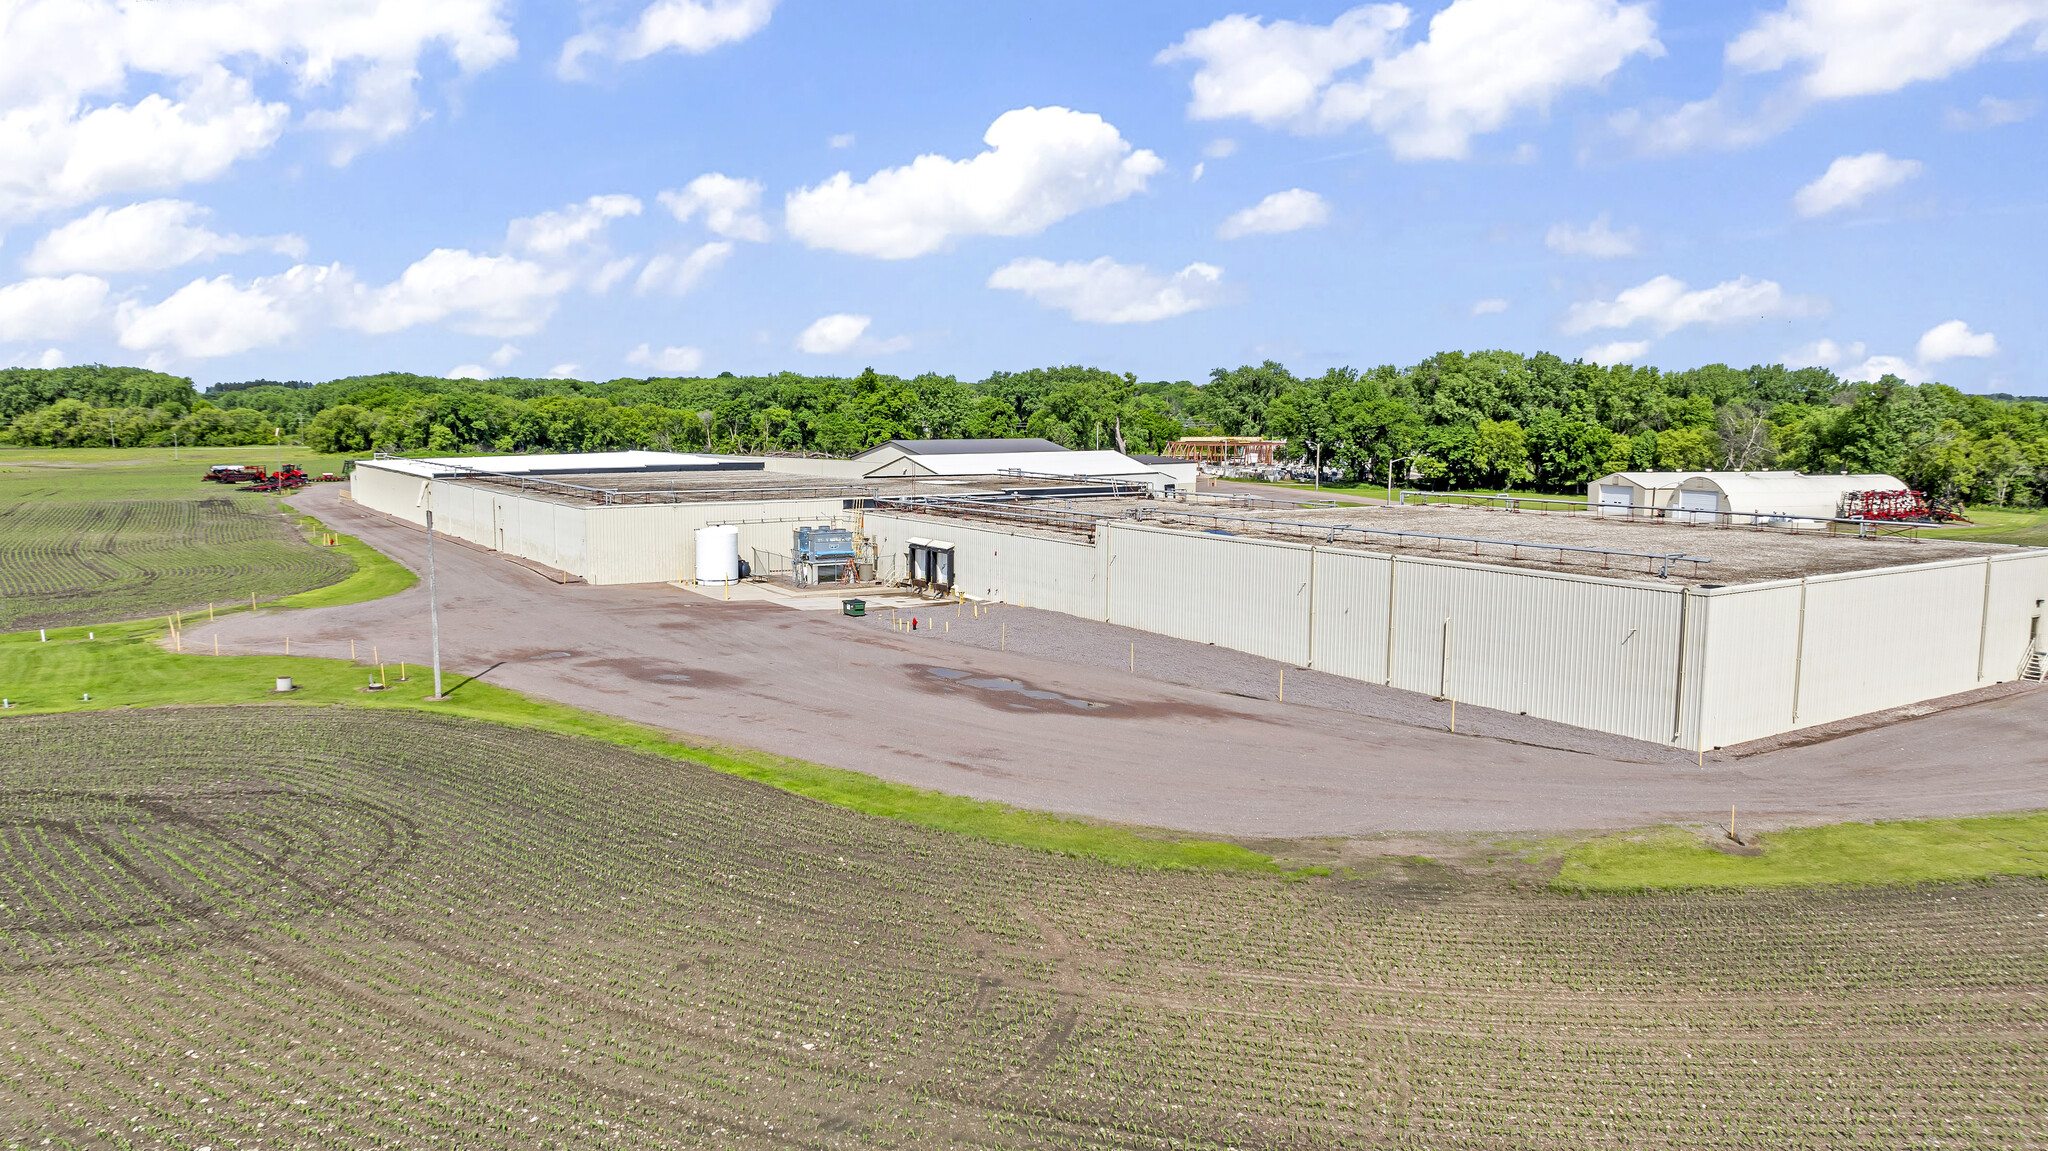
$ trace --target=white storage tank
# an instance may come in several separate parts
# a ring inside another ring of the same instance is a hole
[[[695,533],[695,579],[698,584],[730,584],[739,581],[738,527],[730,525],[716,525],[697,529]]]

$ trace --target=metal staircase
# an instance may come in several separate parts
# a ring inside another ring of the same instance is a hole
[[[2021,678],[2028,681],[2039,682],[2048,681],[2048,651],[2044,651],[2039,645],[2031,645],[2024,665]]]

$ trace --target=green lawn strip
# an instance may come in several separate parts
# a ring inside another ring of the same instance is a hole
[[[524,696],[507,689],[443,674],[453,699],[430,704],[431,672],[412,665],[401,682],[399,664],[387,665],[388,691],[363,693],[374,669],[345,661],[304,657],[177,655],[158,647],[166,626],[159,620],[117,625],[53,630],[46,644],[34,632],[0,635],[0,693],[12,697],[17,715],[171,705],[278,703],[414,709],[591,738],[708,767],[866,814],[902,820],[974,837],[1136,867],[1280,873],[1272,858],[1235,845],[1201,840],[1171,840],[883,781],[864,774],[738,748],[692,744],[651,728]],[[298,690],[285,697],[272,691],[278,676],[291,676]]]
[[[1582,841],[1565,848],[1563,865],[1552,886],[1560,890],[1606,892],[1800,886],[1823,884],[1884,885],[1979,880],[1997,876],[2048,877],[2048,811],[1995,816],[1844,824],[1776,831],[1763,836],[1763,855],[1728,855],[1706,846],[1702,832],[1677,828],[1661,828]]]
[[[420,581],[416,574],[356,538],[331,532],[315,517],[295,511],[312,541],[333,534],[336,548],[355,563],[352,573],[336,583],[271,601],[271,606],[292,609],[342,606],[375,600],[408,589]]]

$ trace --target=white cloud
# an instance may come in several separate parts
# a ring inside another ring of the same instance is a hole
[[[592,195],[581,203],[511,221],[508,227],[507,244],[510,249],[538,258],[557,259],[568,258],[597,243],[611,221],[640,215],[644,207],[638,198],[625,194]]]
[[[424,55],[443,48],[465,74],[508,60],[517,48],[497,0],[189,0],[183,3],[116,3],[109,0],[18,0],[8,5],[0,45],[0,216],[17,216],[137,190],[166,188],[218,176],[243,157],[266,150],[295,118],[311,129],[335,134],[343,155],[365,142],[384,139],[418,121],[415,87]],[[258,98],[255,80],[285,78],[291,101]]]
[[[1510,307],[1510,302],[1503,298],[1488,298],[1479,300],[1472,305],[1471,313],[1474,317],[1486,315],[1504,313]]]
[[[502,345],[489,356],[490,363],[497,367],[502,368],[508,365],[521,354],[520,349],[513,345],[507,343]]]
[[[343,314],[343,324],[375,335],[447,319],[457,331],[492,336],[521,336],[539,330],[551,315],[558,299],[574,283],[572,274],[508,255],[484,256],[458,249],[436,249],[407,268],[397,280],[368,293]]]
[[[2048,5],[2032,0],[1791,0],[1782,10],[1761,15],[1752,26],[1727,45],[1725,57],[1730,68],[1749,73],[1773,72],[1796,66],[1803,68],[1798,84],[1805,95],[1819,100],[1894,92],[1914,82],[1941,79],[1973,65],[1991,51],[2029,32],[2040,32],[2048,22]]]
[[[558,59],[557,72],[566,79],[580,79],[585,75],[584,58],[599,55],[619,61],[635,61],[669,50],[700,56],[724,45],[745,40],[768,25],[777,0],[656,0],[642,11],[636,23],[629,30],[599,25],[570,38]]]
[[[1756,281],[1744,276],[1696,291],[1667,274],[1620,292],[1613,301],[1589,301],[1571,305],[1562,328],[1569,335],[1600,329],[1619,329],[1645,323],[1659,336],[1693,324],[1729,324],[1776,316],[1809,314],[1824,308],[1824,301],[1787,294],[1775,280]]]
[[[2023,121],[2032,117],[2038,111],[2039,103],[2033,100],[2007,100],[1988,95],[1982,97],[1975,108],[1970,110],[1951,108],[1944,112],[1944,126],[1953,131],[1979,130]]]
[[[764,186],[755,181],[733,178],[714,172],[699,176],[679,191],[662,191],[657,197],[679,222],[687,222],[699,211],[703,211],[706,228],[724,238],[762,242],[771,238],[772,231],[757,210]]]
[[[1834,160],[1823,175],[1798,190],[1793,199],[1794,209],[1803,217],[1811,218],[1858,205],[1873,194],[1895,187],[1923,172],[1923,165],[1917,161],[1895,159],[1880,151],[1851,156],[1843,156]]]
[[[1554,224],[1547,232],[1544,243],[1549,250],[1565,255],[1604,259],[1632,256],[1640,251],[1640,234],[1638,228],[1630,227],[1617,231],[1612,228],[1609,214],[1603,212],[1582,230],[1563,223]]]
[[[1890,355],[1872,355],[1858,364],[1839,373],[1843,380],[1851,382],[1876,382],[1886,375],[1894,376],[1911,385],[1926,382],[1927,376],[1917,366],[1901,357]]]
[[[30,273],[45,275],[73,272],[115,273],[153,271],[260,248],[302,258],[306,243],[297,236],[254,238],[215,233],[200,223],[208,210],[187,201],[160,198],[115,209],[101,207],[44,235],[23,263]]]
[[[1469,153],[1471,136],[1497,130],[1521,110],[1545,111],[1564,91],[1601,84],[1634,55],[1661,56],[1649,5],[1603,0],[1454,0],[1431,19],[1426,38],[1404,48],[1398,46],[1413,14],[1402,4],[1372,4],[1348,10],[1326,26],[1232,15],[1192,32],[1156,56],[1156,62],[1198,61],[1188,112],[1195,119],[1241,118],[1302,133],[1338,130],[1363,121],[1388,138],[1395,155],[1405,158],[1462,158]]]
[[[796,345],[802,352],[824,355],[857,352],[868,354],[885,354],[903,350],[911,346],[908,337],[900,336],[885,340],[877,340],[865,335],[873,320],[869,316],[840,313],[821,317],[806,328],[797,338]]]
[[[853,147],[856,142],[856,135],[852,133],[841,133],[831,136],[828,140],[828,147],[835,149],[844,149]]]
[[[669,346],[656,351],[649,344],[643,343],[629,351],[625,357],[626,362],[633,365],[647,367],[669,376],[684,376],[699,371],[706,357],[702,350],[691,346]]]
[[[236,285],[231,276],[195,279],[155,306],[125,301],[116,313],[119,344],[132,350],[172,353],[183,358],[222,357],[283,342],[324,316],[356,287],[352,275],[339,265],[317,266],[300,265],[278,275],[254,279],[246,287]]]
[[[939,250],[956,237],[974,235],[1029,236],[1085,209],[1117,202],[1145,189],[1148,178],[1162,169],[1162,161],[1149,150],[1134,150],[1115,128],[1099,116],[1058,107],[1027,107],[1002,113],[983,136],[990,150],[958,162],[936,154],[922,155],[906,166],[882,170],[857,185],[844,170],[821,184],[790,193],[785,202],[785,225],[790,234],[810,246],[888,259],[911,258]]]
[[[1198,161],[1192,168],[1190,176],[1190,183],[1199,182],[1205,172],[1206,162]]]
[[[571,379],[580,377],[582,369],[580,365],[573,363],[561,363],[555,365],[549,370],[548,377],[558,379]]]
[[[1994,334],[1973,332],[1963,320],[1952,320],[1940,324],[1926,331],[1917,342],[1916,354],[1922,364],[1935,364],[1954,358],[1982,358],[1997,354],[1999,346]]]
[[[651,258],[643,269],[636,283],[636,291],[643,294],[659,291],[680,295],[692,290],[703,277],[724,263],[734,249],[734,244],[728,241],[713,241],[700,246],[684,256],[659,254]]]
[[[64,338],[100,318],[109,288],[106,281],[92,276],[75,274],[62,277],[38,277],[0,287],[0,342]]]
[[[1784,356],[1785,365],[1792,368],[1811,367],[1822,367],[1833,368],[1847,361],[1862,359],[1867,349],[1863,343],[1857,342],[1844,346],[1831,339],[1821,338]]]
[[[1645,355],[1653,344],[1648,340],[1634,341],[1618,341],[1589,348],[1582,353],[1581,359],[1589,363],[1610,366],[1634,361]]]
[[[51,347],[38,354],[21,353],[0,361],[0,367],[24,367],[50,369],[66,366],[67,360],[61,349]]]
[[[464,364],[452,368],[445,372],[443,378],[454,380],[466,379],[473,380],[481,380],[493,378],[493,373],[481,365],[475,364]]]
[[[1202,155],[1207,159],[1220,159],[1227,158],[1235,154],[1238,149],[1238,144],[1236,140],[1226,137],[1219,137],[1212,140],[1204,146]]]
[[[1064,311],[1076,320],[1095,323],[1143,323],[1169,318],[1214,305],[1220,300],[1222,269],[1197,262],[1168,277],[1141,265],[1124,265],[1103,256],[1091,262],[1056,263],[1040,258],[1019,258],[997,269],[987,281],[988,287],[1021,292],[1043,306]]]
[[[1218,230],[1219,238],[1234,239],[1252,235],[1284,233],[1322,225],[1327,222],[1329,215],[1328,205],[1319,194],[1298,188],[1269,194],[1257,204],[1234,213],[1225,220]]]

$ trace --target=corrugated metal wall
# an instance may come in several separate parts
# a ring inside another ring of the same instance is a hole
[[[1215,644],[1301,665],[1308,660],[1311,549],[1306,545],[1185,532],[1113,523],[1098,530],[1107,539],[1108,617],[1110,622],[1195,641]]]
[[[1308,661],[1310,667],[1348,677],[1378,683],[1386,683],[1387,627],[1390,618],[1389,579],[1399,581],[1401,562],[1390,556],[1316,549],[1313,570],[1313,599]]]
[[[2048,650],[2048,598],[2048,550],[1995,558],[1991,563],[1989,609],[1984,622],[1984,675],[1987,682],[2010,681],[2021,674],[2036,620],[2040,618],[2038,639],[2044,650]]]
[[[1803,589],[1800,581],[1784,581],[1763,585],[1712,590],[1695,597],[1694,609],[1702,610],[1710,622],[1707,628],[1701,691],[1706,746],[1728,746],[1795,727],[1796,691],[1804,688],[1799,630]]]
[[[1675,713],[1683,597],[1676,588],[1561,574],[1554,575],[1432,559],[1401,560],[1395,580],[1393,686],[1657,742],[1671,742],[1680,717]]]
[[[1809,578],[1800,701],[1800,725],[1818,724],[1976,687],[1986,566],[1981,560],[1893,569],[1879,574],[1854,574]]]
[[[740,556],[750,562],[752,549],[758,548],[786,555],[792,550],[794,527],[834,523],[850,527],[855,513],[845,510],[843,498],[663,505],[600,506],[587,509],[591,563],[586,579],[593,584],[641,583],[674,581],[694,573],[696,529],[725,523],[739,528]]]
[[[1016,533],[1006,529],[954,519],[879,514],[871,512],[862,517],[863,531],[876,542],[878,557],[906,557],[910,537],[941,539],[955,544],[955,589],[972,597],[1054,611],[1100,620],[1105,613],[1100,564],[1096,546],[1080,540],[1070,541]]]

